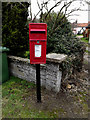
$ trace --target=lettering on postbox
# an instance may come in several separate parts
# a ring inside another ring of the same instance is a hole
[[[47,37],[47,24],[43,23],[30,23],[29,26],[29,39],[30,53],[30,63],[33,64],[45,64],[46,62],[46,51]]]

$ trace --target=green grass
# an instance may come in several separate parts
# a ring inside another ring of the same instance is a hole
[[[83,34],[79,34],[81,35],[75,35],[78,36],[83,36]]]
[[[4,117],[9,118],[7,117],[11,118],[18,117],[16,118],[21,117],[23,118],[28,117],[34,117],[38,115],[37,113],[35,116],[34,111],[35,110],[30,110],[30,102],[28,103],[29,102],[25,100],[22,98],[26,98],[26,96],[28,96],[29,91],[31,88],[35,88],[35,84],[33,83],[28,82],[24,80],[22,80],[18,78],[14,77],[10,77],[10,80],[4,83],[3,82],[2,89],[3,105],[2,114],[3,112],[3,118],[6,118]]]
[[[88,43],[88,38],[81,38],[81,41],[87,43]]]
[[[86,50],[85,52],[89,54],[87,55],[90,55],[90,51]]]
[[[64,117],[67,117],[68,114],[65,105],[66,104],[62,102],[63,107],[55,107],[56,103],[55,102],[59,101],[56,99],[52,99],[48,100],[46,93],[44,91],[42,87],[42,92],[44,93],[42,96],[42,98],[44,94],[45,94],[46,96],[42,103],[37,103],[36,96],[36,85],[34,83],[30,82],[28,82],[25,80],[20,79],[16,77],[11,76],[10,78],[11,79],[6,82],[2,84],[2,117],[5,118],[44,118],[51,118],[49,120],[52,118],[57,118],[62,115],[64,115]],[[83,96],[81,97],[80,97],[77,95],[82,101],[82,105],[85,110],[86,112],[87,110],[87,104],[85,104],[86,100],[85,94],[84,96],[83,93],[79,93]],[[68,103],[66,100],[68,107],[71,107]],[[75,98],[75,101],[78,102],[78,99]],[[60,98],[61,102],[63,100],[62,97]],[[54,103],[55,105],[53,106],[53,101],[54,100],[55,100]],[[52,107],[48,107],[50,104]],[[49,97],[51,98],[51,96]]]
[[[35,95],[36,96],[35,92],[36,90],[35,84],[30,82],[28,82],[24,80],[22,80],[18,78],[11,76],[9,81],[8,81],[4,83],[3,82],[2,89],[2,99],[3,97],[2,116],[4,118],[53,118],[58,117],[58,111],[54,110],[50,111],[43,110],[39,110],[35,106],[35,104],[33,108],[32,102],[33,104],[33,100],[30,101],[29,96],[31,99],[32,95]],[[61,112],[64,111],[60,109]],[[34,101],[35,103],[35,100]]]

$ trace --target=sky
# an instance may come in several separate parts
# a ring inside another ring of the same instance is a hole
[[[78,1],[72,3],[67,12],[70,12],[71,9],[77,8],[81,7],[79,8],[83,10],[84,11],[77,11],[71,14],[73,15],[68,18],[68,19],[71,23],[76,21],[76,19],[78,23],[88,23],[88,10],[87,12],[88,8],[88,5],[85,3],[81,3],[80,5],[80,0],[76,0]],[[35,13],[36,15],[39,10],[37,3],[37,0],[31,0],[32,5],[31,8],[33,13],[33,17]],[[59,10],[63,5],[65,1],[69,1],[67,0],[63,0],[63,2],[58,6],[60,7],[55,8],[54,11],[56,12],[60,11]],[[50,0],[49,4],[48,5],[49,10],[55,3],[55,0]],[[39,0],[38,1],[40,5],[43,0]],[[46,0],[44,0],[44,1],[48,1]],[[44,11],[45,13],[45,10]]]

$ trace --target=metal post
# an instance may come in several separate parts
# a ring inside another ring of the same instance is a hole
[[[40,64],[36,64],[36,81],[37,93],[37,102],[41,102],[41,88],[40,75]]]

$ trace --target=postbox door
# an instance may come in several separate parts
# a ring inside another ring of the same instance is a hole
[[[39,44],[38,41],[30,41],[30,63],[33,64],[45,64],[46,62],[46,41],[39,41]]]

